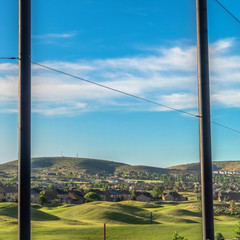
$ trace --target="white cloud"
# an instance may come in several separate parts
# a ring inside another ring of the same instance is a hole
[[[240,89],[234,89],[230,90],[222,90],[216,93],[215,93],[211,96],[212,98],[212,100],[215,104],[220,105],[227,107],[231,107],[238,108],[240,107]]]
[[[196,60],[197,56],[196,47],[193,46],[183,47],[176,47],[170,48],[159,48],[149,54],[140,57],[136,56],[125,58],[93,59],[94,60],[80,60],[76,62],[65,62],[61,61],[49,62],[43,62],[42,64],[58,69],[62,71],[94,81],[112,88],[155,101],[174,108],[191,111],[196,111],[197,105],[197,67]],[[121,109],[131,110],[145,110],[168,111],[164,108],[157,108],[149,104],[143,103],[138,100],[123,95],[77,79],[33,65],[32,68],[32,88],[33,112],[49,115],[70,115],[77,114],[88,111],[101,111]],[[210,60],[212,101],[214,106],[219,107],[240,107],[240,55],[231,53],[231,47],[235,45],[234,39],[224,39],[214,43],[210,47]],[[18,89],[17,84],[17,64],[3,63],[0,67],[1,72],[0,77],[0,104],[17,100]],[[10,105],[7,112],[14,112],[16,109]]]
[[[197,109],[198,105],[198,98],[197,96],[190,93],[174,93],[172,94],[159,96],[159,102],[164,102],[164,104],[173,107],[171,108],[181,109],[179,110],[188,109]]]
[[[34,113],[38,113],[43,114],[48,116],[61,115],[75,115],[84,112],[87,104],[78,102],[76,103],[70,103],[72,102],[66,103],[61,102],[57,104],[56,103],[52,105],[53,104],[36,104],[34,103],[32,107],[32,112]]]
[[[218,54],[224,52],[225,52],[234,45],[234,43],[235,39],[233,38],[229,38],[225,39],[222,39],[217,41],[210,45],[210,54]]]
[[[52,33],[40,35],[33,35],[33,38],[40,39],[50,39],[48,38],[54,39],[52,38],[56,39],[60,39],[71,38],[75,36],[76,36],[76,32],[73,32],[69,33]]]
[[[46,61],[41,64],[46,65],[52,68],[56,68],[62,71],[67,70],[73,72],[71,71],[82,70],[80,71],[86,70],[91,71],[89,70],[94,70],[94,67],[90,65],[85,64],[81,62],[77,63],[67,62],[60,61],[56,62],[50,62]],[[38,69],[43,70],[43,68],[41,66],[33,64],[32,67],[33,71],[34,70]]]
[[[17,64],[7,63],[1,63],[0,66],[0,71],[14,71],[16,73],[17,70],[18,72],[18,65]]]
[[[5,78],[1,77],[0,78],[0,101],[11,101],[15,100],[16,101],[18,94],[18,80],[17,76],[6,76]]]

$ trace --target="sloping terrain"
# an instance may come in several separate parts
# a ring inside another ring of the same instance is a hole
[[[114,175],[116,173],[121,172],[125,173],[134,172],[147,174],[151,174],[155,173],[160,174],[182,174],[193,173],[200,174],[200,164],[196,163],[173,166],[168,168],[163,168],[146,166],[138,165],[132,165],[111,161],[94,159],[84,158],[57,157],[56,157],[43,157],[39,158],[32,158],[32,175],[36,174],[61,173],[67,174],[71,172],[76,174],[83,173],[91,174],[93,175],[101,173]],[[214,161],[213,164],[213,170],[238,171],[240,171],[240,161]],[[0,164],[0,175],[9,174],[13,176],[17,174],[17,161],[11,161],[11,162]]]
[[[111,161],[94,159],[84,158],[57,157],[44,157],[40,158],[32,158],[32,174],[37,173],[39,174],[48,172],[48,173],[52,172],[54,173],[58,172],[62,172],[66,173],[73,172],[93,174],[103,173],[108,174],[113,174],[119,171],[128,171],[156,173],[167,173],[168,171],[167,169],[154,167],[142,166],[132,166],[127,164],[116,162]],[[17,173],[17,161],[10,161],[12,162],[5,163],[0,165],[0,172],[4,172]]]
[[[232,171],[240,171],[240,161],[214,161],[213,164],[213,171],[215,170]],[[176,170],[184,172],[200,172],[200,163],[194,163],[190,164],[186,164],[182,165],[172,166],[167,169],[171,170]]]
[[[107,223],[107,239],[112,240],[122,240],[124,239],[133,240],[137,239],[142,240],[169,240],[175,231],[188,239],[195,240],[202,239],[201,214],[200,203],[196,201],[176,202],[145,203],[133,201],[125,201],[117,203],[105,202],[94,202],[81,205],[63,205],[56,207],[34,205],[32,208],[32,240],[70,240],[74,239],[89,240],[103,239],[103,223]],[[0,203],[0,240],[17,240],[17,203]],[[231,238],[233,229],[235,229],[238,219],[232,216],[217,216],[215,219],[215,226],[216,232],[220,231],[226,238]],[[153,224],[150,224],[151,211],[153,218]]]

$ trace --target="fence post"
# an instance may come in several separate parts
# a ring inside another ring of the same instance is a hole
[[[104,223],[104,240],[106,240],[106,223]]]

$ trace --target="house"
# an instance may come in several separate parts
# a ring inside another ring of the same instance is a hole
[[[68,198],[69,198],[68,192],[63,191],[59,189],[54,189],[52,190],[46,190],[44,196],[45,194],[46,199],[48,203],[53,202],[55,200],[59,200],[60,203],[66,203],[68,202]]]
[[[87,192],[93,192],[99,195],[102,201],[110,201],[111,198],[109,192],[107,191],[102,191],[98,189],[91,189]]]
[[[115,192],[116,192],[118,196],[117,200],[123,200],[128,201],[126,200],[131,200],[132,197],[130,192],[126,190],[115,190]]]
[[[69,198],[67,201],[68,204],[80,204],[84,203],[84,193],[73,189],[68,192]]]
[[[112,189],[108,190],[108,191],[110,198],[109,202],[110,201],[113,201],[114,202],[118,201],[118,195],[117,191],[116,191]]]
[[[18,191],[17,187],[7,186],[3,186],[1,187],[0,188],[0,201],[15,202],[17,200],[18,196]]]
[[[220,191],[218,194],[218,200],[221,201],[229,201],[233,200],[237,202],[240,202],[240,192],[232,191]]]
[[[177,192],[170,192],[168,193],[163,193],[163,200],[166,201],[185,201],[188,199]]]
[[[5,200],[5,192],[3,187],[1,185],[0,190],[0,202]]]
[[[136,201],[147,202],[152,201],[152,198],[149,192],[136,192]]]
[[[41,191],[40,190],[35,188],[31,188],[31,203],[41,204],[40,203],[40,193]]]
[[[111,183],[119,183],[120,179],[116,177],[111,177],[113,178],[110,178],[108,182]]]
[[[137,182],[134,180],[129,180],[128,183],[131,184],[135,184]]]

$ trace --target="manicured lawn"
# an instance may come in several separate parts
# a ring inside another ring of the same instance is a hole
[[[190,240],[198,240],[202,239],[201,216],[199,209],[199,203],[193,201],[191,202],[150,204],[131,201],[118,203],[98,202],[75,206],[67,205],[56,207],[47,207],[35,206],[32,210],[32,240],[76,240],[80,239],[85,240],[97,240],[103,239],[103,223],[107,221],[107,240],[169,240],[175,231],[182,235]],[[10,203],[0,203],[0,240],[17,240],[17,205]],[[221,232],[225,238],[231,238],[233,234],[233,230],[238,220],[237,218],[228,216],[217,216],[215,219],[215,232]],[[150,224],[150,212],[152,212],[154,224]]]

